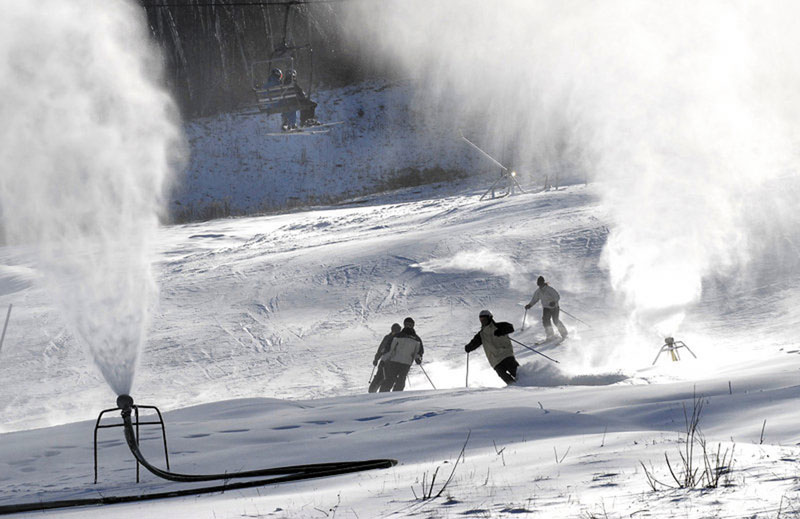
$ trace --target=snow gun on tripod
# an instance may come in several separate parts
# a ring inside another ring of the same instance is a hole
[[[499,177],[480,198],[481,202],[490,193],[492,193],[492,198],[495,198],[495,190],[498,185],[505,186],[506,190],[504,194],[498,196],[503,197],[513,194],[515,187],[521,192],[526,193],[516,179],[516,171],[512,171],[474,143],[464,136],[463,132],[459,131],[461,138],[480,153],[502,169]]]

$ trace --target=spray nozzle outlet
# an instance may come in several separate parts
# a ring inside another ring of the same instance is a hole
[[[130,395],[122,394],[117,397],[116,403],[118,408],[124,411],[129,410],[133,407],[134,403],[133,399]]]

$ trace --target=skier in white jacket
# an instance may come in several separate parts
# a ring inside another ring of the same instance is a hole
[[[507,384],[512,384],[516,382],[519,364],[515,358],[511,341],[508,335],[514,331],[513,324],[506,322],[496,323],[490,311],[482,309],[479,314],[481,329],[465,347],[465,351],[469,353],[482,345],[487,358],[492,366],[503,381]]]
[[[415,321],[410,316],[403,320],[403,329],[393,337],[388,351],[382,355],[381,359],[384,364],[384,378],[378,390],[379,392],[396,391],[403,391],[405,386],[406,378],[413,361],[421,365],[424,349],[422,341],[414,330]]]
[[[538,289],[534,293],[530,302],[525,305],[526,310],[529,309],[538,302],[541,301],[543,311],[542,320],[546,335],[546,341],[555,337],[552,325],[553,323],[557,327],[562,339],[566,339],[568,335],[568,331],[559,318],[560,311],[559,306],[560,294],[546,283],[544,277],[539,276],[537,280]]]

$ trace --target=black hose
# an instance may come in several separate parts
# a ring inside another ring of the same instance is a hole
[[[203,494],[227,491],[314,478],[337,475],[366,470],[372,468],[389,468],[382,466],[371,467],[361,466],[356,468],[323,471],[319,471],[311,474],[292,474],[287,476],[251,481],[223,484],[214,486],[138,495],[124,496],[108,496],[97,498],[51,501],[0,506],[0,515],[71,507],[115,504]]]
[[[379,459],[350,462],[339,462],[289,466],[219,474],[201,474],[193,475],[174,473],[160,469],[150,464],[144,457],[139,449],[131,420],[132,398],[129,405],[121,405],[125,438],[132,453],[139,463],[156,476],[172,481],[183,482],[192,482],[273,476],[268,478],[251,481],[228,483],[206,487],[128,496],[109,496],[91,499],[63,500],[0,506],[0,515],[61,508],[123,503],[219,492],[314,478],[330,476],[381,468],[390,468],[398,462],[391,459]]]
[[[193,482],[247,478],[291,474],[312,477],[319,473],[326,475],[331,471],[338,473],[342,470],[349,472],[379,468],[388,468],[396,464],[396,460],[384,459],[371,460],[352,462],[338,462],[291,466],[214,474],[182,474],[163,470],[150,464],[144,457],[138,447],[131,419],[132,407],[123,408],[122,415],[124,426],[125,438],[132,453],[139,463],[156,476],[172,481],[181,482]]]

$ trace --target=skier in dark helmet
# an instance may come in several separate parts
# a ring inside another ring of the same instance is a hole
[[[296,71],[292,69],[288,74],[288,79],[287,84],[291,84],[296,94],[299,106],[300,124],[301,127],[315,126],[320,124],[315,118],[315,111],[318,103],[312,101],[297,82],[297,75]]]
[[[390,333],[384,336],[374,357],[373,362],[373,366],[377,366],[377,370],[375,376],[371,382],[368,391],[372,393],[376,392],[385,378],[385,364],[381,359],[382,356],[388,352],[391,346],[392,340],[401,330],[401,326],[397,323],[392,324]]]
[[[403,320],[403,329],[393,337],[388,353],[383,354],[384,370],[384,379],[379,388],[379,392],[396,391],[403,391],[407,375],[413,361],[420,365],[424,351],[422,341],[416,333],[414,329],[415,322],[410,316]]]
[[[264,89],[267,89],[271,87],[277,86],[282,84],[283,80],[283,72],[278,68],[273,68],[270,73],[270,75],[267,79],[263,86]]]
[[[479,314],[481,329],[465,347],[465,351],[469,353],[482,345],[487,358],[489,362],[503,381],[507,384],[512,384],[516,382],[518,363],[515,358],[511,341],[508,335],[514,331],[513,324],[506,322],[496,323],[490,311],[482,309]]]
[[[297,109],[292,109],[282,113],[281,115],[282,121],[282,130],[284,131],[297,130]],[[296,73],[291,69],[283,78],[282,84],[285,85],[287,91],[291,91],[290,89],[296,88]]]
[[[264,90],[291,83],[291,75],[284,75],[283,71],[279,68],[276,67],[271,69],[269,76],[262,86]],[[282,123],[281,127],[283,131],[287,131],[296,128],[296,112],[286,112],[281,114]]]
[[[568,335],[568,331],[559,318],[560,311],[559,306],[560,294],[546,283],[543,276],[539,276],[537,280],[538,289],[534,293],[530,302],[524,306],[528,310],[540,300],[543,310],[542,321],[546,334],[546,341],[555,338],[555,336],[552,325],[553,323],[557,327],[562,339],[566,339]]]

